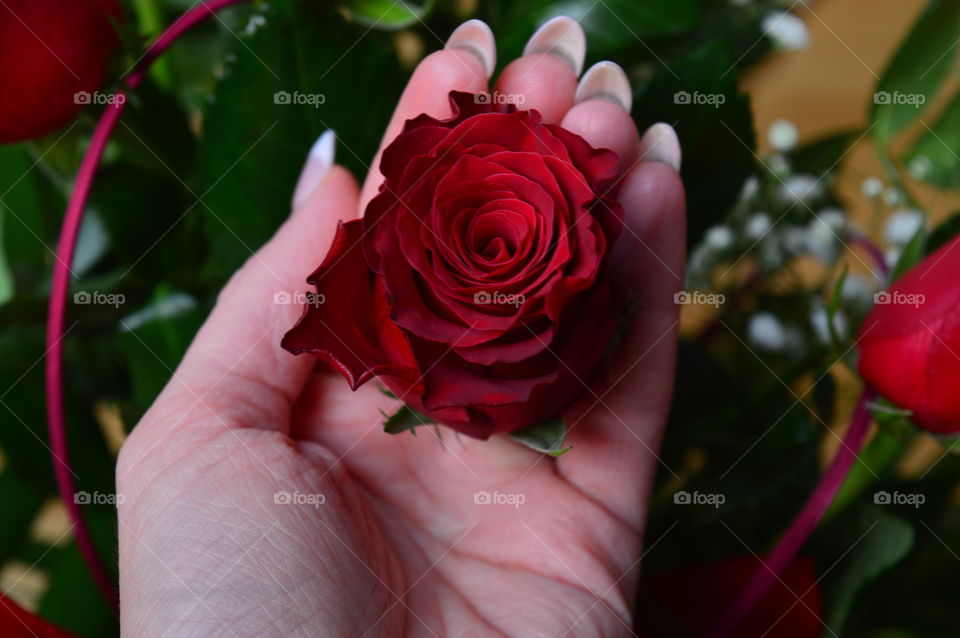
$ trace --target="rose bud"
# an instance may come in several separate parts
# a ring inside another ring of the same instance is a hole
[[[947,243],[904,274],[888,291],[877,293],[875,305],[862,324],[859,335],[860,350],[859,371],[866,382],[899,407],[913,412],[912,418],[917,425],[933,432],[950,433],[960,431],[960,393],[957,388],[960,377],[960,248],[959,237]]]
[[[341,223],[325,260],[308,279],[326,303],[307,305],[304,315],[281,343],[291,353],[311,352],[342,373],[353,389],[375,376],[411,409],[467,435],[480,438],[533,425],[558,414],[583,393],[599,371],[623,306],[608,282],[608,258],[622,226],[622,207],[608,196],[616,176],[618,158],[612,151],[594,149],[582,138],[558,126],[544,123],[539,113],[460,92],[450,92],[454,116],[442,121],[424,114],[407,121],[401,134],[384,151],[380,166],[385,182],[360,219]]]
[[[119,42],[111,20],[122,20],[122,12],[115,0],[6,0],[0,10],[0,68],[4,69],[3,80],[0,84],[0,143],[11,143],[44,135],[68,122],[86,104],[90,103],[92,94],[100,87],[105,77],[110,55]]]

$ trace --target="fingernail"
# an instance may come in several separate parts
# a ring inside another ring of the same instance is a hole
[[[586,51],[586,40],[583,30],[577,21],[567,16],[558,16],[544,23],[531,37],[524,48],[523,55],[527,55],[539,53],[550,53],[562,59],[570,65],[576,76],[580,75],[583,67]]]
[[[578,85],[574,101],[578,103],[593,99],[604,99],[620,105],[629,112],[632,105],[632,93],[629,81],[623,69],[615,63],[610,61],[604,61],[594,64],[585,74]]]
[[[445,44],[445,49],[459,49],[464,50],[478,57],[483,64],[488,78],[492,75],[496,65],[496,54],[494,34],[486,23],[478,19],[472,19],[465,22],[455,29]]]
[[[328,129],[320,135],[311,148],[294,192],[293,207],[297,208],[307,200],[328,172],[334,162],[336,137],[334,131]]]
[[[668,124],[660,122],[650,126],[644,134],[640,142],[640,161],[652,161],[664,164],[679,172],[681,165],[681,147],[676,133],[673,127]]]

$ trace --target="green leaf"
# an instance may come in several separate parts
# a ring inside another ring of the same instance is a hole
[[[820,176],[833,167],[844,155],[849,147],[861,134],[857,131],[852,131],[821,138],[807,144],[790,154],[790,163],[796,173],[808,173]]]
[[[904,157],[904,164],[912,176],[942,188],[960,189],[960,160],[957,156],[957,149],[960,149],[960,95],[956,95],[932,127],[924,128],[923,133]]]
[[[840,513],[863,494],[868,488],[876,483],[878,475],[882,475],[901,455],[907,444],[909,439],[900,433],[882,425],[877,433],[859,456],[859,461],[853,465],[824,517],[825,521]],[[878,410],[870,409],[877,419]]]
[[[116,618],[95,585],[88,569],[74,542],[62,548],[53,548],[45,564],[49,566],[50,586],[40,602],[39,615],[64,629],[82,636],[119,636]],[[112,507],[104,506],[104,510],[93,507],[85,507],[85,515],[102,557],[108,560],[109,568],[116,551],[116,517]]]
[[[849,272],[849,265],[844,265],[843,269],[837,280],[826,310],[827,312],[828,328],[833,347],[837,349],[842,349],[842,340],[837,333],[835,322],[835,317],[837,312],[840,308],[842,297],[843,287]]]
[[[3,205],[0,209],[0,305],[4,304],[12,298],[14,294],[14,285],[13,276],[8,264],[4,244],[4,230],[7,208]]]
[[[880,429],[901,438],[915,432],[911,421],[912,411],[900,408],[884,397],[871,402],[867,406]]]
[[[241,33],[205,117],[205,128],[200,147],[198,194],[206,195],[198,211],[204,218],[211,249],[208,267],[212,275],[222,281],[264,243],[288,215],[293,189],[310,147],[323,130],[332,129],[337,133],[337,162],[351,168],[361,179],[367,172],[406,76],[400,71],[389,35],[348,22],[329,4],[312,0],[277,0],[261,4],[261,27]],[[358,68],[368,77],[378,78],[376,82],[357,82]]]
[[[121,334],[117,337],[118,350],[125,360],[132,388],[128,410],[132,410],[128,420],[131,427],[149,407],[169,380],[203,320],[204,313],[189,303],[190,298],[180,293],[163,294],[162,290],[151,304],[123,318],[120,326]]]
[[[384,425],[384,432],[391,434],[397,434],[408,431],[416,435],[415,428],[422,425],[427,425],[436,423],[432,419],[406,405],[404,405],[392,415],[383,414],[386,418]]]
[[[566,453],[572,446],[564,446],[566,431],[563,419],[559,417],[554,417],[537,424],[511,432],[510,436],[520,443],[540,452],[556,457]]]
[[[98,212],[110,238],[109,253],[123,265],[117,275],[125,275],[118,283],[127,285],[134,281],[143,281],[148,291],[157,281],[168,280],[187,282],[196,285],[206,245],[201,219],[202,204],[196,204],[196,198],[174,177],[165,171],[161,174],[120,163],[100,169],[88,204]]]
[[[846,530],[853,547],[838,566],[835,572],[825,585],[823,599],[828,605],[825,617],[833,635],[843,635],[843,628],[858,593],[880,574],[899,562],[910,551],[914,541],[914,530],[908,523],[876,507],[868,507],[861,512],[856,523]]]
[[[42,324],[35,326],[13,326],[0,332],[0,387],[9,388],[0,405],[0,415],[3,425],[0,429],[0,445],[5,457],[5,472],[11,472],[44,491],[53,492],[54,485],[47,433],[44,400],[44,372],[42,362],[44,354],[44,333]]]
[[[877,84],[871,120],[875,123],[874,134],[883,145],[918,116],[924,105],[932,101],[953,63],[957,33],[960,28],[960,0],[932,0],[901,45]]]
[[[388,0],[347,0],[344,4],[344,8],[350,17],[357,22],[366,26],[383,30],[401,30],[421,22],[432,9],[435,0],[428,0],[421,6],[409,2]]]
[[[123,164],[138,166],[179,183],[190,175],[196,155],[196,138],[189,126],[186,114],[174,98],[162,92],[153,82],[147,80],[132,94],[120,124],[116,128],[110,143],[122,145],[124,151]]]
[[[3,503],[3,523],[0,527],[0,563],[4,562],[20,551],[20,546],[27,538],[31,523],[42,505],[44,500],[44,494],[41,490],[9,471],[4,471],[0,476],[0,503]]]
[[[639,54],[655,60],[647,48],[646,38],[679,34],[696,26],[702,19],[702,0],[605,0],[599,3],[592,0],[534,0],[530,2],[518,2],[514,0],[499,0],[485,4],[486,19],[497,34],[498,47],[503,54],[501,59],[509,61],[520,54],[526,41],[537,28],[551,18],[562,15],[571,16],[582,25],[589,43],[588,53],[594,60],[612,56],[616,52],[626,52],[635,57]]]
[[[2,243],[5,261],[16,283],[16,290],[21,292],[34,289],[45,283],[47,265],[53,259],[48,247],[52,250],[56,241],[56,232],[65,202],[60,192],[51,187],[50,181],[44,176],[45,160],[37,161],[32,157],[27,145],[0,146],[0,195],[0,216],[2,220]],[[49,150],[46,143],[42,143],[35,153],[42,154]]]
[[[902,253],[896,264],[892,270],[890,276],[890,282],[893,283],[922,260],[925,254],[925,246],[927,231],[923,223],[911,239],[904,248]]]

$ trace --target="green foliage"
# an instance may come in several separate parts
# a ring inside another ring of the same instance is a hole
[[[931,0],[925,12],[914,26],[878,82],[872,112],[872,119],[875,125],[874,134],[881,144],[886,144],[902,129],[917,118],[924,106],[932,101],[953,64],[956,35],[960,26],[960,0]]]
[[[890,281],[895,281],[906,272],[922,260],[925,254],[925,247],[927,236],[927,232],[925,228],[921,227],[914,235],[905,247],[900,257],[897,261],[892,270],[890,276]]]
[[[510,436],[522,444],[534,450],[554,457],[561,456],[573,447],[564,445],[566,433],[566,427],[562,418],[553,418],[517,431],[510,432]]]
[[[903,160],[915,176],[939,187],[960,190],[960,159],[957,154],[957,149],[960,149],[960,95],[957,95],[948,105],[936,122],[926,128]]]
[[[550,18],[565,15],[575,18],[582,24],[589,43],[589,54],[592,59],[603,59],[633,49],[633,56],[650,56],[649,50],[641,53],[645,39],[662,38],[691,31],[702,20],[702,0],[651,0],[644,2],[629,0],[605,0],[601,2],[586,0],[575,0],[559,2],[555,0],[531,0],[526,2],[513,2],[501,1],[484,3],[485,17],[497,35],[498,44],[503,53],[501,60],[508,61],[520,54],[526,41],[536,28]]]
[[[837,635],[842,635],[844,625],[855,602],[857,594],[880,574],[892,567],[905,557],[913,545],[915,531],[909,523],[875,506],[861,508],[855,515],[846,517],[827,532],[835,546],[834,551],[841,552],[833,576],[824,588],[827,604],[826,621],[830,629]]]
[[[384,414],[384,431],[389,434],[399,434],[407,431],[416,436],[416,428],[420,426],[434,424],[430,418],[406,405],[402,405],[396,412],[391,415]]]
[[[280,0],[261,7],[259,15],[265,26],[237,35],[241,43],[234,51],[205,115],[204,135],[200,143],[197,195],[203,198],[196,211],[204,218],[212,256],[208,265],[213,276],[222,281],[258,248],[288,215],[292,190],[310,144],[327,128],[338,132],[338,161],[362,177],[367,171],[404,80],[386,34],[346,22],[332,6],[307,0]],[[356,82],[357,68],[377,82]]]
[[[349,15],[358,23],[374,28],[379,28],[387,30],[398,30],[413,26],[422,20],[429,12],[433,4],[431,0],[420,6],[405,2],[394,2],[390,0],[348,0],[344,6]]]

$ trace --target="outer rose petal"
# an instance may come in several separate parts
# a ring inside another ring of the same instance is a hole
[[[913,420],[923,428],[942,433],[960,432],[960,358],[960,289],[960,238],[956,238],[929,256],[903,276],[888,292],[891,303],[876,304],[863,323],[859,337],[861,348],[859,368],[863,378],[882,394],[899,406],[914,412]]]
[[[0,627],[3,631],[4,638],[78,638],[73,634],[69,634],[41,618],[29,612],[21,607],[9,597],[0,594]]]
[[[374,375],[395,377],[403,395],[418,383],[419,375],[405,336],[389,318],[384,293],[363,257],[361,242],[363,231],[362,219],[339,223],[331,248],[320,267],[307,279],[323,297],[323,303],[307,304],[300,320],[282,339],[281,346],[295,354],[306,352],[315,354],[343,374],[354,390]]]
[[[611,298],[610,287],[604,286],[595,291],[589,299],[577,298],[568,310],[568,315],[563,321],[569,331],[557,339],[557,343],[550,346],[543,354],[557,370],[557,376],[551,383],[540,385],[533,389],[528,400],[502,406],[479,407],[472,411],[478,419],[494,424],[496,433],[505,432],[535,424],[558,414],[582,398],[591,402],[591,395],[584,396],[597,380],[606,357],[606,348],[615,333],[618,307]],[[584,317],[576,316],[578,307],[593,305],[609,309],[607,313],[598,313]]]

